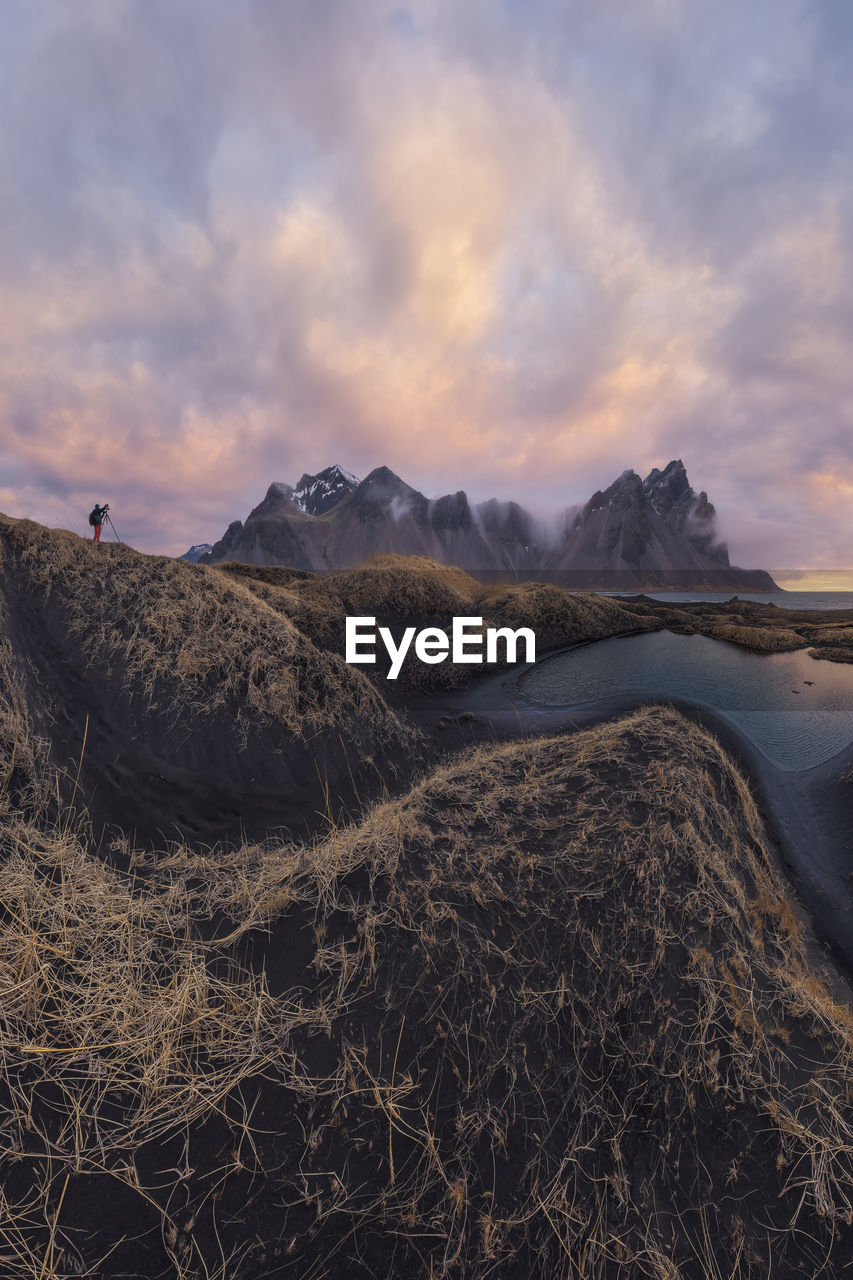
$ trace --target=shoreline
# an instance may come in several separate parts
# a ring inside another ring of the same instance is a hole
[[[406,710],[407,718],[426,736],[432,751],[444,756],[483,741],[574,732],[627,714],[644,705],[667,705],[714,733],[745,774],[780,867],[806,911],[813,933],[813,945],[820,948],[825,963],[827,949],[844,973],[853,978],[853,894],[849,877],[853,866],[853,816],[842,789],[842,777],[853,770],[853,742],[825,762],[804,770],[783,770],[774,765],[747,736],[722,713],[708,705],[673,696],[614,699],[583,708],[545,706],[528,699],[518,687],[520,679],[535,663],[520,663],[508,671],[486,675],[463,688],[437,696],[433,694],[410,700]],[[594,640],[559,646],[543,653],[538,660],[598,642]]]

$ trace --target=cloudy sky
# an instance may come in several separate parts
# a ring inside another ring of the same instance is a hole
[[[383,463],[430,496],[464,487],[473,498],[511,497],[546,510],[583,500],[629,466],[642,473],[680,455],[695,487],[709,491],[737,563],[774,567],[853,566],[853,4],[840,0],[432,0],[1,0],[0,26],[0,510],[83,531],[93,501],[110,499],[121,535],[142,550],[174,553],[216,536],[259,501],[268,485],[337,462],[361,475]]]

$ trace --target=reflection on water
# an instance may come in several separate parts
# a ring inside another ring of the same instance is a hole
[[[581,708],[612,699],[673,696],[700,703],[719,711],[749,737],[772,762],[784,769],[805,769],[823,762],[853,742],[853,666],[810,659],[806,650],[762,656],[704,636],[683,636],[664,631],[636,636],[610,639],[553,656],[537,664],[522,676],[518,684],[526,697],[546,705]]]

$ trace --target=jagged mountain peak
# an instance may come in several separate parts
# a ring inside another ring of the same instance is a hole
[[[657,511],[663,512],[670,509],[685,496],[695,496],[690,485],[685,467],[681,459],[676,459],[669,462],[663,470],[653,468],[643,482],[643,490]]]
[[[332,465],[315,474],[303,473],[295,487],[283,481],[275,481],[269,487],[264,501],[269,504],[283,500],[291,502],[308,515],[315,516],[324,515],[352,492],[359,484],[358,478],[337,463]]]
[[[634,470],[627,469],[604,490],[597,490],[588,501],[576,518],[575,524],[583,521],[585,516],[595,511],[613,506],[635,505],[642,499],[643,487],[640,478]]]
[[[304,491],[318,482],[329,483],[342,483],[354,487],[359,483],[359,479],[346,469],[335,463],[314,474],[304,473],[295,487],[297,492]]]
[[[298,506],[309,515],[318,516],[324,515],[330,511],[341,501],[356,489],[359,483],[358,478],[337,463],[332,465],[315,474],[304,473],[289,494]]]
[[[335,569],[355,567],[376,554],[424,555],[477,572],[498,570],[528,576],[543,572],[582,573],[587,581],[600,574],[599,584],[617,580],[642,584],[657,575],[680,576],[680,583],[718,580],[725,585],[747,586],[748,575],[729,566],[727,550],[717,535],[716,513],[706,494],[693,492],[682,459],[672,459],[664,468],[652,468],[644,480],[634,469],[626,469],[609,486],[596,492],[583,508],[573,508],[551,524],[510,501],[471,503],[463,489],[429,499],[385,465],[374,468],[361,482],[337,464],[313,475],[305,473],[295,488],[279,481],[271,485],[263,502],[251,512],[244,526],[236,520],[204,560],[213,563],[232,558],[252,564],[283,564],[298,569]]]
[[[264,517],[280,517],[285,518],[290,515],[299,516],[301,511],[300,504],[295,501],[295,496],[292,487],[283,482],[271,482],[263,499],[251,512],[249,519],[258,519]]]
[[[374,490],[387,488],[394,491],[405,492],[416,492],[412,488],[387,466],[383,465],[373,469],[361,483],[362,486],[367,486]]]
[[[293,487],[285,482],[275,481],[269,485],[265,498],[272,500],[279,498],[283,498],[293,502],[294,498],[294,491]]]
[[[729,566],[727,546],[719,539],[715,509],[704,490],[697,494],[690,484],[683,461],[675,458],[662,471],[654,467],[643,482],[643,491],[649,503],[656,513],[698,551],[713,562]]]
[[[347,510],[377,513],[386,508],[393,509],[397,514],[414,503],[426,505],[426,499],[386,466],[379,466],[369,473],[347,497]]]
[[[652,468],[644,483],[649,483],[660,477],[680,476],[686,480],[687,476],[686,469],[683,460],[679,458],[670,460],[663,469]]]

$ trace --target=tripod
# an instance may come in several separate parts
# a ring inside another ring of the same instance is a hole
[[[106,523],[108,523],[110,527],[118,542],[123,542],[119,535],[111,518],[108,511],[104,513]]]

